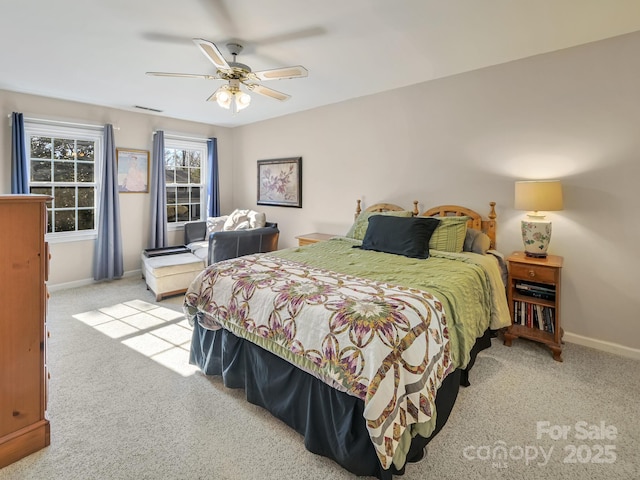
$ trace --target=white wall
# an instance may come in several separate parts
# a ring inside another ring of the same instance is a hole
[[[0,128],[0,149],[3,159],[0,163],[0,193],[10,193],[11,132],[7,115],[14,111],[23,113],[26,117],[43,118],[100,125],[110,123],[119,129],[114,132],[116,146],[152,151],[152,133],[156,130],[163,130],[167,133],[177,133],[204,138],[218,137],[220,177],[228,179],[232,177],[232,142],[230,129],[197,123],[170,119],[158,116],[22,94],[0,90],[0,117],[5,119],[5,128]],[[140,252],[148,246],[149,234],[150,194],[136,193],[120,194],[120,202],[125,274],[140,270]],[[62,243],[52,243],[49,284],[52,289],[58,286],[86,283],[93,278],[93,256],[95,245],[94,240]],[[231,182],[220,182],[221,204],[223,209],[230,209],[232,201]],[[183,231],[169,232],[170,244],[182,244]]]
[[[564,256],[562,303],[562,321],[568,337],[587,343],[592,339],[640,350],[638,322],[640,302],[636,283],[640,262],[634,247],[640,237],[640,195],[638,180],[640,176],[640,63],[636,61],[640,45],[640,32],[543,55],[234,129],[234,168],[233,205],[256,208],[256,159],[303,156],[303,208],[259,207],[281,227],[281,247],[295,246],[295,235],[315,231],[343,234],[349,227],[358,197],[366,205],[384,200],[410,207],[413,199],[420,200],[420,210],[440,204],[459,203],[486,215],[489,201],[497,201],[499,249],[506,253],[522,249],[519,224],[525,213],[513,210],[514,180],[522,179],[560,178],[564,184],[565,210],[550,215],[554,225],[550,253]]]

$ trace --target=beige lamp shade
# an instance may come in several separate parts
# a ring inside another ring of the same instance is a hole
[[[560,181],[517,181],[515,185],[515,209],[529,211],[527,220],[521,221],[521,231],[526,256],[537,257],[546,257],[551,236],[552,226],[551,222],[545,219],[544,214],[539,212],[562,210],[563,206],[562,188]]]
[[[563,199],[561,182],[555,181],[519,181],[515,182],[515,209],[529,211],[557,211],[563,209]]]

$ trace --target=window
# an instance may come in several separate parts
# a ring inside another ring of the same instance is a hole
[[[48,195],[54,198],[47,205],[48,220],[47,229],[49,239],[67,239],[94,238],[96,233],[98,177],[103,156],[102,143],[102,130],[99,126],[94,129],[62,126],[55,124],[25,122],[25,129],[29,166],[29,185],[31,193]]]
[[[207,147],[206,140],[198,141],[186,141],[165,137],[165,149],[164,153],[165,165],[165,177],[167,200],[167,221],[169,226],[175,226],[184,222],[202,219],[206,211],[205,203],[206,197],[206,187],[204,179],[206,178],[206,157]]]

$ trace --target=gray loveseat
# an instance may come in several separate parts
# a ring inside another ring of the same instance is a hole
[[[208,234],[206,221],[185,222],[184,229],[184,244],[189,245],[198,242],[207,242],[203,244],[208,250],[206,257],[206,264],[210,265],[220,261],[245,255],[275,251],[278,247],[279,231],[277,223],[266,222],[265,227],[244,230],[218,231]]]

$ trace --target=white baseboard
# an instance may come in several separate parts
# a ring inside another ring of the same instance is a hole
[[[100,283],[91,278],[70,282],[55,284],[47,284],[47,288],[49,292],[52,292],[85,286],[97,283]],[[127,277],[138,276],[142,278],[141,268],[136,270],[128,271],[123,273],[123,278]]]
[[[595,339],[575,334],[569,332],[565,332],[563,338],[567,342],[573,343],[585,346],[615,354],[634,359],[640,360],[640,350],[614,343]]]

